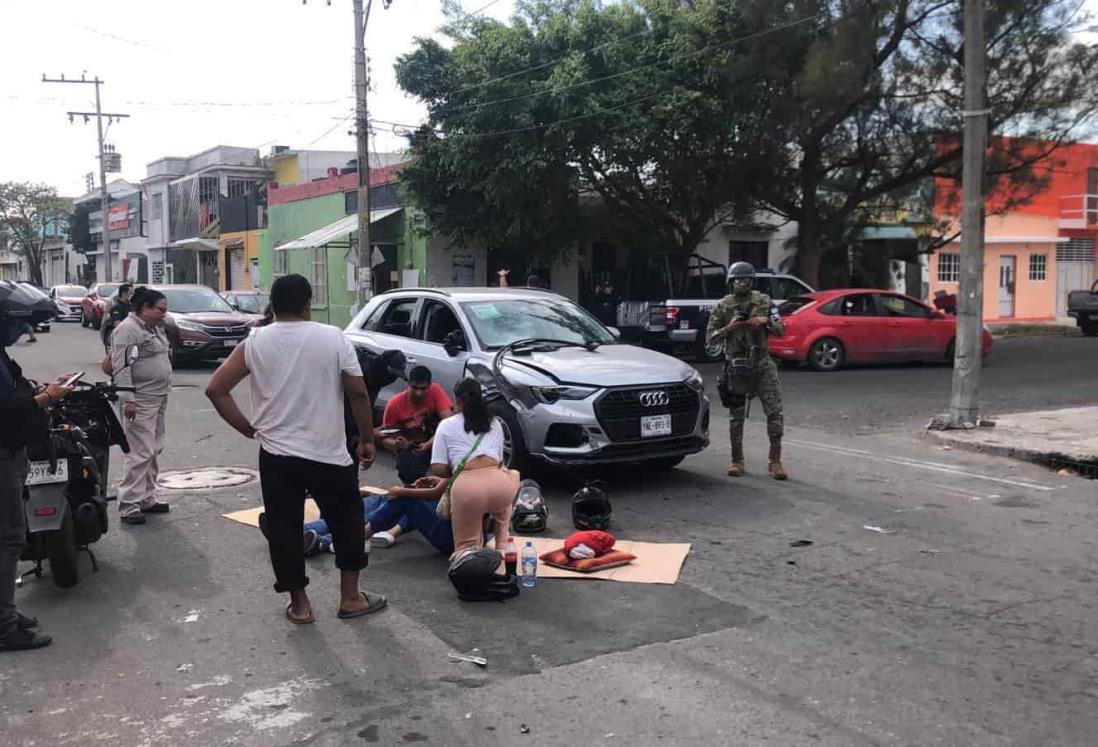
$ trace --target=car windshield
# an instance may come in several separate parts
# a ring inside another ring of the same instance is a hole
[[[100,284],[97,291],[99,296],[103,298],[106,298],[115,294],[118,289],[120,284]]]
[[[160,290],[167,299],[169,311],[179,313],[204,313],[216,312],[231,313],[233,309],[214,290],[207,288],[165,288]]]
[[[242,312],[258,314],[263,313],[264,309],[268,302],[268,296],[265,294],[242,294],[234,297],[236,304]]]
[[[88,290],[81,286],[72,286],[66,285],[64,286],[55,286],[56,295],[68,297],[76,297],[85,295]]]
[[[553,340],[582,344],[609,344],[615,341],[613,335],[601,324],[574,304],[556,299],[501,299],[467,302],[462,305],[482,346],[487,349],[495,349],[519,340],[531,338]]]

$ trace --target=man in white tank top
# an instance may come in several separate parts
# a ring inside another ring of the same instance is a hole
[[[259,464],[270,556],[276,579],[274,590],[290,594],[285,616],[298,625],[315,621],[306,591],[305,558],[301,538],[306,492],[314,498],[333,536],[337,566],[341,571],[339,618],[357,617],[385,607],[386,597],[359,590],[359,572],[369,563],[365,545],[363,508],[352,458],[348,452],[344,427],[344,396],[350,403],[359,431],[358,459],[364,469],[372,465],[375,456],[372,411],[355,350],[338,328],[309,321],[312,289],[305,277],[287,274],[272,284],[270,301],[275,323],[253,330],[250,337],[225,360],[212,377],[205,392],[222,418],[242,435],[260,442]],[[243,415],[232,396],[232,389],[249,377],[252,408],[251,420]]]

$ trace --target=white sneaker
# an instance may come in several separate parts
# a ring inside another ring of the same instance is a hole
[[[389,548],[395,543],[396,539],[389,531],[382,531],[380,532],[374,533],[370,539],[370,545],[374,547],[383,548]]]

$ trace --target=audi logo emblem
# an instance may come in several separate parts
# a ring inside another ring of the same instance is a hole
[[[646,407],[665,406],[669,404],[669,396],[667,391],[653,391],[643,392],[638,395],[640,403]]]

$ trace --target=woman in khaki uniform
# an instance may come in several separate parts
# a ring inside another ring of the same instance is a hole
[[[138,525],[146,523],[145,514],[168,513],[169,504],[156,501],[156,482],[158,474],[158,455],[163,449],[167,403],[171,382],[170,344],[164,330],[164,318],[167,311],[167,300],[161,292],[142,287],[133,292],[132,313],[115,328],[111,341],[111,358],[116,385],[136,388],[134,393],[119,393],[122,410],[122,420],[131,451],[124,458],[124,475],[118,491],[119,507],[123,524]]]

